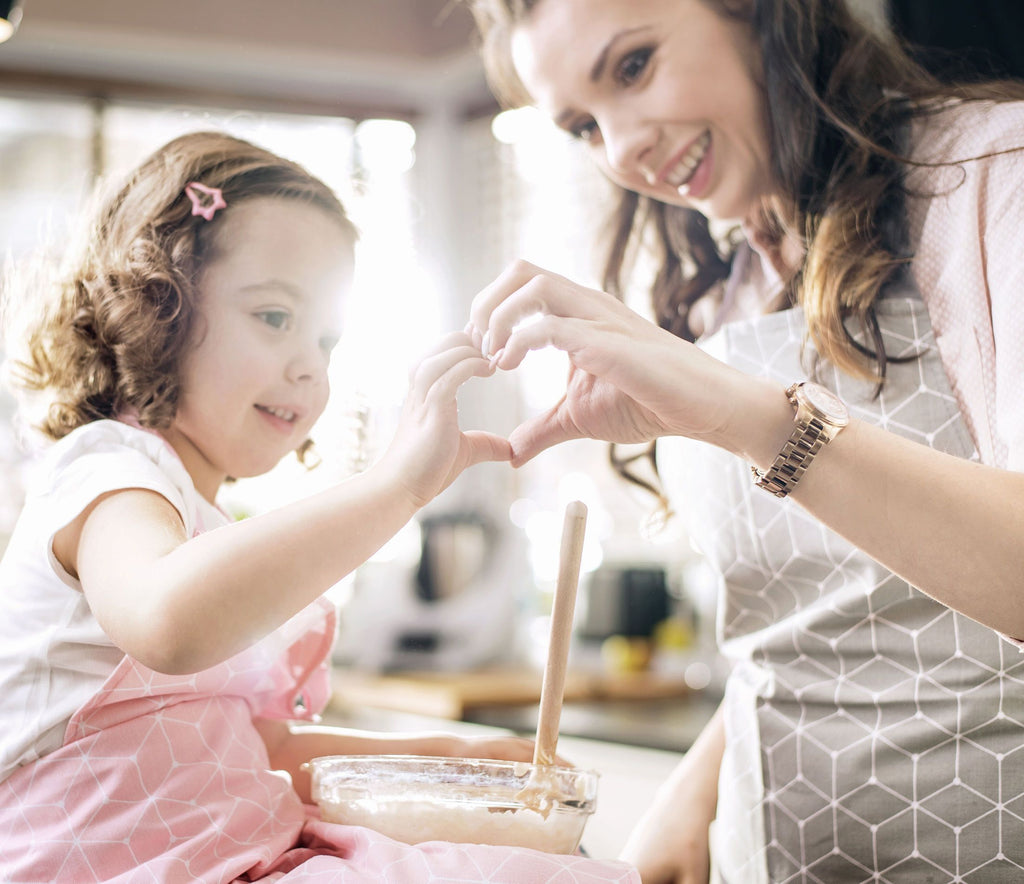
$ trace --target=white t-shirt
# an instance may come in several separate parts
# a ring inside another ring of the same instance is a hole
[[[179,511],[189,537],[201,526],[207,529],[226,522],[225,516],[197,493],[189,475],[169,445],[156,434],[114,421],[100,421],[81,427],[53,445],[36,466],[27,499],[0,565],[0,781],[17,768],[61,746],[70,716],[102,686],[124,656],[101,629],[88,606],[79,581],[66,573],[52,553],[53,537],[100,495],[116,489],[141,488],[160,493]]]

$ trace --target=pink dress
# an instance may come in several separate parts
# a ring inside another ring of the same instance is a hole
[[[271,771],[267,751],[252,719],[311,720],[326,706],[330,691],[328,663],[336,625],[333,604],[321,598],[255,645],[215,667],[187,676],[162,675],[124,655],[95,692],[70,717],[60,746],[18,766],[0,784],[0,882],[11,884],[178,882],[282,881],[291,882],[485,882],[581,884],[640,881],[637,873],[626,864],[512,848],[432,842],[409,846],[366,829],[320,821],[317,807],[303,805],[286,774]],[[196,534],[204,530],[202,514],[178,504]],[[148,454],[166,472],[174,472],[176,460],[160,459],[160,444]],[[152,487],[143,474],[133,474],[128,486]],[[90,486],[77,504],[94,493]]]
[[[126,656],[101,690],[73,716],[62,747],[19,769],[0,784],[0,879],[9,882],[196,882],[260,881],[359,882],[548,882],[554,883],[639,882],[637,873],[623,864],[519,849],[435,842],[409,846],[362,828],[322,822],[315,807],[302,805],[286,776],[270,771],[266,751],[252,718],[310,719],[325,706],[329,694],[327,661],[334,633],[333,606],[321,599],[258,644],[222,664],[190,676],[163,676]]]

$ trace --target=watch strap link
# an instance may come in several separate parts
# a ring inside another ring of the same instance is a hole
[[[806,423],[798,422],[794,431],[783,447],[770,468],[762,474],[756,467],[751,467],[757,486],[780,498],[786,497],[794,488],[804,473],[811,461],[828,439],[823,423],[815,418]]]

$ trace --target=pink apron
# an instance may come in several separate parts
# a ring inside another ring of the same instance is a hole
[[[622,864],[516,849],[432,842],[410,847],[366,829],[321,822],[315,807],[302,805],[285,774],[270,772],[265,747],[252,723],[253,717],[310,720],[325,706],[329,694],[328,661],[335,625],[333,606],[322,598],[255,646],[219,665],[188,677],[157,674],[126,656],[101,689],[70,720],[62,747],[17,771],[0,784],[0,882],[161,882],[299,881],[320,882],[560,882],[639,882],[636,873]]]

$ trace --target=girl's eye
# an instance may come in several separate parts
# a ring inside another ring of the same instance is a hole
[[[261,321],[273,328],[279,330],[288,330],[291,326],[291,318],[289,313],[284,310],[267,310],[260,311],[255,314]]]
[[[615,79],[618,84],[625,86],[635,83],[644,72],[653,53],[653,48],[645,47],[628,52],[621,60],[615,70]]]

